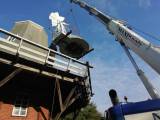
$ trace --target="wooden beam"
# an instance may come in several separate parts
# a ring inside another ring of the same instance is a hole
[[[68,104],[73,95],[75,91],[76,87],[74,87],[69,94],[66,99],[64,103],[64,107],[66,107]]]
[[[58,78],[58,79],[70,82],[74,82],[74,79],[67,77],[59,75],[58,75],[55,73],[48,72],[46,71],[42,71],[39,69],[31,67],[25,65],[19,64],[18,63],[13,65],[12,63],[13,62],[2,58],[0,58],[0,62],[6,64],[11,65],[15,67],[24,69],[24,70],[32,72],[41,74],[48,77],[54,78]]]
[[[74,87],[70,92],[65,101],[63,105],[63,110],[58,113],[54,119],[55,120],[59,120],[61,115],[62,115],[62,113],[66,110],[67,106],[69,103],[75,91],[76,87]]]
[[[57,90],[59,99],[60,106],[60,110],[63,111],[63,104],[61,91],[60,84],[58,79],[56,79]]]
[[[74,103],[76,99],[79,99],[77,98],[81,95],[79,94],[78,94],[73,98],[71,99],[69,103],[65,106],[67,108]]]
[[[6,77],[2,80],[0,82],[0,87],[1,87],[7,83],[8,82],[19,73],[24,69],[18,68],[16,69]]]

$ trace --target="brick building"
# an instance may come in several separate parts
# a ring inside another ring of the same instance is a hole
[[[16,35],[2,29],[0,29],[0,33],[6,34],[0,37],[0,120],[45,120],[58,119],[69,112],[77,111],[88,103],[92,93],[91,88],[89,70],[90,67],[88,63],[83,63],[81,62],[51,50],[45,46],[34,43],[35,41],[31,39],[31,40]],[[64,59],[57,59],[60,57]],[[56,58],[55,56],[60,56]]]

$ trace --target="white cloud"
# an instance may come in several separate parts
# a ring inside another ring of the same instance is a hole
[[[128,94],[128,91],[125,90],[128,89],[130,82],[134,82],[132,83],[133,88],[135,87],[134,83],[136,81],[131,80],[133,76],[133,72],[131,72],[131,69],[127,68],[120,68],[115,65],[116,66],[111,66],[102,60],[95,59],[95,67],[93,72],[92,73],[93,89],[95,93],[93,100],[96,101],[98,109],[102,112],[106,109],[111,106],[111,103],[108,95],[108,91],[111,89],[116,89],[118,92],[119,96],[122,96],[122,94]],[[129,90],[132,91],[132,89]]]
[[[128,97],[130,102],[133,102],[146,100],[150,97],[141,81],[138,77],[135,70],[125,54],[123,50],[119,47],[118,48],[118,44],[114,45],[117,46],[113,48],[114,44],[109,45],[109,41],[107,41],[94,45],[95,49],[95,51],[94,55],[91,59],[90,62],[93,64],[94,68],[92,71],[92,80],[93,90],[95,94],[95,96],[91,100],[97,104],[98,111],[99,110],[102,114],[106,108],[107,110],[111,105],[110,99],[108,95],[108,91],[111,89],[116,89],[120,98],[121,101],[123,101],[123,97],[126,96]],[[134,54],[134,58],[135,57],[137,62],[140,66],[145,72],[150,81],[152,82],[155,87],[155,88],[159,88],[160,82],[160,78],[157,73],[154,72],[150,67]],[[115,55],[118,53],[120,55]]]
[[[112,12],[112,15],[117,16],[117,10],[115,6],[116,5],[114,5],[112,0],[97,0],[99,1],[95,0],[85,0],[85,3],[86,1],[89,5],[94,6],[99,10],[103,11],[104,13],[111,14]]]
[[[95,95],[92,100],[93,101],[97,104],[97,107],[100,112],[103,113],[105,109],[108,109],[111,105],[110,99],[108,95],[108,91],[111,89],[116,89],[118,93],[118,95],[121,101],[123,101],[123,97],[126,96],[129,98],[129,102],[133,102],[146,100],[150,97],[141,81],[138,77],[133,67],[128,59],[127,59],[123,57],[125,56],[121,55],[122,58],[119,60],[119,64],[124,64],[124,65],[120,67],[113,58],[113,63],[114,61],[115,65],[112,65],[105,59],[106,60],[100,59],[97,55],[94,60],[93,58],[91,61],[94,65],[94,69],[92,71],[92,80],[93,90],[95,94]],[[156,75],[154,71],[148,68],[145,63],[141,62],[140,63],[138,59],[139,64],[146,65],[141,69],[144,69],[151,82],[153,83],[156,88],[160,85],[160,77]]]
[[[96,38],[92,39],[92,45],[95,49],[89,61],[91,62],[94,67],[91,77],[92,77],[92,82],[93,88],[95,95],[92,99],[97,105],[99,111],[103,113],[105,109],[108,109],[111,105],[110,99],[108,95],[108,91],[111,89],[116,89],[120,98],[121,101],[123,101],[123,96],[127,96],[129,98],[129,102],[141,101],[146,100],[150,97],[141,81],[138,77],[135,70],[126,56],[124,52],[121,48],[114,40],[114,38],[107,34],[107,30],[105,30],[105,27],[93,19],[90,20],[90,24],[89,26],[85,28],[90,32],[91,36],[93,34],[97,34],[98,38]],[[118,16],[118,9],[115,4],[112,3],[112,0],[98,0],[100,1],[95,0],[89,1],[91,0],[87,0],[85,1],[94,6],[96,6],[98,10],[99,9],[108,13],[112,13],[113,16]],[[158,88],[160,84],[160,78],[146,63],[142,62],[142,60],[138,58],[137,62],[140,66],[144,70],[148,77],[156,88]],[[139,6],[144,8],[152,6],[151,5],[151,1],[149,0],[139,0],[134,3],[135,4],[139,3]],[[121,2],[116,2],[117,6],[121,7]],[[127,0],[126,5],[130,2]],[[100,41],[101,42],[96,42],[96,41]],[[134,57],[137,58],[137,56]]]
[[[139,0],[139,5],[140,7],[147,8],[151,6],[151,0]]]

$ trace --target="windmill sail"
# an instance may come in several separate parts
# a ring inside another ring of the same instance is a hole
[[[52,26],[53,27],[57,28],[55,29],[56,31],[56,33],[61,33],[66,34],[67,33],[66,26],[67,24],[68,26],[68,24],[64,22],[65,18],[61,16],[60,16],[58,12],[52,12],[51,14],[50,12],[49,19],[51,20]]]

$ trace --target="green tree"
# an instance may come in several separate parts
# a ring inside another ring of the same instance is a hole
[[[77,117],[76,120],[102,120],[102,115],[97,111],[96,107],[97,106],[92,103],[91,103],[89,104],[84,108],[82,108]],[[73,120],[73,114],[72,113],[66,116],[65,117],[63,120]]]

